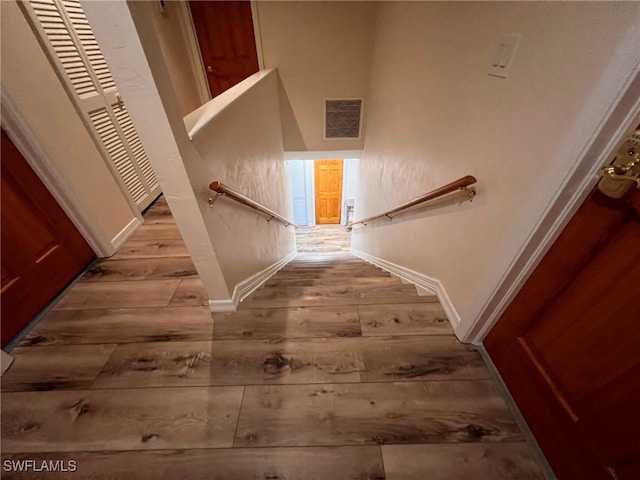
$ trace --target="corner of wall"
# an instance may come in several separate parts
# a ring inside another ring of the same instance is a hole
[[[228,300],[210,300],[209,305],[212,312],[232,312],[236,311],[237,305],[259,288],[297,255],[297,251],[294,251],[285,257],[279,260],[263,270],[247,278],[236,285],[233,292],[232,299]]]
[[[461,319],[442,282],[438,279],[394,263],[352,248],[351,253],[397,276],[402,280],[415,285],[420,295],[431,294],[437,297],[457,337],[461,339],[458,329],[461,323]]]

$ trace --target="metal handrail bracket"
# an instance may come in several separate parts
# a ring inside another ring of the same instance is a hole
[[[435,199],[456,191],[464,191],[467,195],[470,202],[476,194],[476,190],[470,186],[477,182],[476,178],[470,175],[468,175],[430,192],[398,206],[385,212],[352,222],[347,226],[350,228],[358,224],[365,224],[379,218],[385,217],[391,220],[397,215],[412,207],[416,206]]]
[[[285,226],[292,226],[297,229],[297,225],[292,221],[282,216],[268,208],[244,195],[234,190],[218,181],[214,181],[209,185],[209,189],[217,193],[213,196],[209,198],[209,205],[213,208],[214,204],[218,197],[223,196],[233,199],[235,201],[260,212],[267,216],[267,220],[268,222],[275,219],[285,224]]]

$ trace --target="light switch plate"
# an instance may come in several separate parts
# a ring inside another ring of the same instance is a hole
[[[522,36],[521,34],[500,35],[496,42],[489,70],[489,75],[505,78],[508,76],[509,70],[516,52],[518,44]]]

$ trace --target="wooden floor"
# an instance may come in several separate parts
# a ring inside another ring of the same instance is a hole
[[[299,255],[232,314],[210,314],[206,296],[166,205],[161,199],[145,214],[146,222],[116,256],[92,268],[11,352],[16,360],[2,378],[2,442],[3,478],[90,479],[257,479],[268,480],[313,479],[324,480],[543,479],[541,471],[481,358],[474,348],[457,342],[435,297],[418,297],[413,286],[404,285],[386,273],[345,253]],[[7,473],[5,461],[27,460],[75,462],[77,471],[70,473]]]
[[[311,227],[300,227],[296,228],[296,235],[297,251],[302,252],[349,252],[351,244],[351,231],[345,226],[337,224],[329,224],[327,225],[319,225]]]

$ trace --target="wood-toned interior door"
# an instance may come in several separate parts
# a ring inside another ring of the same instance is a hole
[[[339,224],[341,216],[342,192],[343,168],[343,160],[316,160],[314,163],[315,193],[316,201],[315,200],[316,224]]]
[[[2,254],[1,261],[2,283],[0,296],[2,317],[1,322],[2,347],[10,340],[78,274],[96,255],[31,168],[3,129],[1,139],[1,240]]]
[[[250,1],[215,1],[191,0],[189,3],[197,38],[212,97],[215,97],[258,71],[259,67]]]
[[[589,479],[640,480],[640,441],[638,435],[640,424],[640,190],[633,187],[626,198],[614,201],[596,190],[581,207],[483,342],[487,350],[560,480]]]

